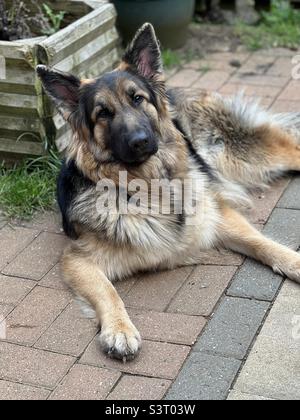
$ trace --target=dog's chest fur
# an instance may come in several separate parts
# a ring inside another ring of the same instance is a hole
[[[206,173],[201,172],[193,158],[189,156],[187,179],[184,187],[185,193],[181,195],[179,191],[172,190],[170,207],[171,213],[159,212],[156,206],[153,210],[150,205],[146,214],[121,214],[115,206],[114,211],[100,211],[98,202],[103,203],[103,191],[94,184],[84,183],[76,177],[69,177],[68,182],[77,183],[66,189],[74,190],[79,189],[71,199],[64,217],[68,222],[68,226],[79,225],[81,230],[93,233],[98,238],[99,242],[108,244],[117,253],[119,249],[129,249],[137,255],[151,253],[153,257],[163,261],[172,259],[193,247],[200,249],[206,249],[211,247],[215,241],[215,233],[218,220],[218,209],[209,187],[210,180]],[[175,201],[174,197],[183,197],[194,206],[192,211],[183,204],[182,211],[176,215],[174,211]]]

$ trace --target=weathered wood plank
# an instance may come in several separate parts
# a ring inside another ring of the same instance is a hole
[[[1,138],[0,141],[0,152],[8,152],[26,155],[33,155],[38,156],[44,154],[45,150],[44,149],[44,145],[41,143],[36,142],[14,141],[11,139]]]
[[[112,5],[107,4],[102,6],[63,29],[39,44],[40,47],[38,52],[41,63],[53,65],[62,60],[65,56],[74,52],[74,44],[78,43],[79,38],[84,42],[85,37],[98,28],[101,31],[105,23],[110,21],[113,26],[116,16],[115,10]],[[47,54],[43,57],[42,51]]]
[[[71,129],[67,129],[66,131],[61,133],[60,135],[59,133],[55,142],[58,150],[59,152],[63,152],[66,148],[69,143],[72,139],[72,134]]]
[[[10,63],[6,66],[6,72],[5,79],[0,79],[0,92],[13,93],[27,94],[31,95],[35,95],[35,82],[36,78],[33,69],[28,66],[25,62],[15,62],[19,65],[15,65]]]
[[[53,118],[53,120],[56,130],[60,130],[61,128],[67,124],[63,118],[60,113],[56,113]]]
[[[3,106],[11,108],[21,108],[25,110],[36,110],[37,106],[37,98],[34,96],[26,95],[12,94],[2,93],[0,96],[0,106],[4,107]]]
[[[32,47],[46,39],[48,37],[42,36],[44,37],[40,37],[11,42],[5,41],[0,41],[0,55],[8,59],[23,60],[31,62],[32,58]]]
[[[25,85],[17,83],[1,83],[0,86],[0,95],[3,93],[12,93],[19,94],[34,95],[35,93],[35,87],[32,85]]]
[[[38,118],[29,118],[19,117],[7,115],[0,115],[0,127],[4,128],[7,130],[11,130],[23,132],[33,132],[38,133],[40,132],[41,124]]]
[[[55,65],[56,68],[60,70],[65,72],[69,72],[75,69],[84,63],[88,64],[87,61],[97,55],[98,56],[105,53],[106,51],[115,47],[118,41],[118,34],[115,28],[113,28],[102,35],[80,49],[76,49],[74,53],[70,55],[60,62]]]
[[[118,62],[119,58],[119,52],[117,48],[115,48],[107,53],[98,57],[97,55],[92,58],[94,59],[89,60],[88,66],[85,65],[85,63],[81,63],[78,67],[74,69],[74,74],[76,74],[83,78],[96,78],[104,73],[113,69],[114,65]]]
[[[62,11],[66,11],[64,12],[70,13],[74,16],[80,17],[87,14],[91,12],[92,10],[91,6],[86,2],[83,0],[51,0],[47,2],[52,9],[53,10],[57,12]]]
[[[96,9],[101,6],[101,5],[106,4],[110,2],[109,0],[85,0],[85,3],[91,7],[91,8]],[[74,0],[77,1],[79,0]]]

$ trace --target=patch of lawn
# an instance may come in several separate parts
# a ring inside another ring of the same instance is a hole
[[[182,60],[180,54],[170,49],[167,49],[162,52],[162,56],[163,62],[165,69],[171,69],[175,67],[179,67],[181,64]]]
[[[252,50],[269,47],[276,47],[297,48],[300,44],[300,11],[292,7],[288,1],[280,0],[272,0],[271,9],[269,12],[262,12],[262,17],[260,23],[256,26],[250,26],[241,22],[237,23],[235,31],[245,45]]]
[[[50,151],[48,155],[42,157],[34,160],[28,159],[20,165],[10,169],[5,168],[3,164],[0,167],[0,209],[3,215],[8,218],[30,219],[36,211],[51,209],[55,203],[56,189],[56,181],[60,166],[60,160],[56,152]]]

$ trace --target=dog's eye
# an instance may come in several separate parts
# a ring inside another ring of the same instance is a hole
[[[141,104],[144,100],[144,99],[145,98],[140,95],[135,95],[133,98],[133,102],[137,105]]]
[[[112,112],[106,108],[104,108],[98,112],[97,115],[97,119],[99,118],[103,118],[102,119],[108,118],[112,116]]]

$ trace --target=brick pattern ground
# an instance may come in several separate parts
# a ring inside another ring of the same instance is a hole
[[[8,225],[0,216],[0,313],[5,319],[0,320],[0,332],[6,322],[7,337],[0,340],[0,399],[116,399],[157,399],[168,398],[225,399],[252,343],[281,285],[282,279],[258,264],[230,252],[211,252],[204,260],[202,266],[184,268],[170,272],[138,276],[118,284],[117,288],[144,340],[143,351],[135,362],[124,364],[106,358],[99,351],[96,338],[97,326],[94,321],[84,318],[70,292],[61,281],[58,262],[63,248],[67,242],[62,232],[58,213],[51,213],[37,217],[33,222]],[[226,95],[244,89],[246,95],[260,97],[264,105],[278,112],[300,110],[300,82],[291,81],[291,56],[296,53],[280,50],[255,53],[217,53],[189,63],[181,69],[169,72],[169,85],[198,90],[203,89],[216,90]],[[249,215],[252,222],[272,236],[284,241],[288,238],[291,246],[297,249],[300,223],[299,200],[299,180],[293,180],[286,194],[281,198],[291,179],[286,179],[264,194],[256,196],[254,210]],[[260,388],[250,387],[246,380],[248,365],[230,396],[234,398],[248,399],[250,394],[257,399],[271,398],[270,393],[258,398]],[[258,346],[271,345],[267,332]],[[257,361],[254,354],[249,361],[249,370]],[[279,220],[281,228],[276,230]],[[278,209],[273,211],[279,200]]]

